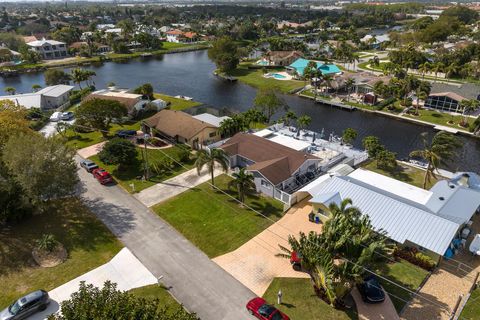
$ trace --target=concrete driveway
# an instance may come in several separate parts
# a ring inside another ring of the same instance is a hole
[[[111,261],[54,289],[49,292],[50,297],[52,301],[47,309],[43,312],[36,314],[28,319],[35,320],[46,319],[49,315],[59,311],[59,304],[63,301],[68,300],[72,294],[78,290],[81,281],[98,287],[102,287],[105,281],[109,280],[117,284],[118,290],[126,291],[135,288],[158,283],[157,278],[151,273],[146,268],[127,248],[123,248]]]
[[[200,184],[210,180],[211,176],[207,171],[205,167],[199,176],[196,169],[190,170],[153,186],[143,190],[133,195],[136,198],[146,206],[149,207],[164,201]],[[217,176],[225,172],[219,169],[215,169],[214,176]]]
[[[245,305],[255,294],[225,271],[172,227],[139,201],[118,186],[102,186],[88,173],[84,169],[79,169],[79,175],[81,182],[79,193],[83,196],[83,201],[96,215],[131,251],[156,278],[163,276],[162,283],[169,288],[169,292],[190,311],[196,313],[201,319],[210,320],[238,320],[253,319],[246,310]],[[81,160],[80,156],[76,158],[77,162]]]
[[[358,316],[359,320],[400,320],[395,308],[388,294],[385,295],[385,301],[381,303],[375,304],[369,304],[364,302],[358,289],[355,287],[351,293],[355,302],[357,309]]]
[[[282,252],[279,248],[279,244],[288,248],[288,244],[286,240],[290,234],[297,236],[300,231],[307,233],[311,231],[321,232],[322,225],[313,223],[308,220],[308,215],[311,211],[311,206],[306,200],[293,207],[278,221],[236,250],[212,259],[219,265],[256,294],[259,296],[263,295],[275,277],[284,277],[307,278],[309,277],[306,273],[294,271],[288,259],[276,257],[276,254]]]
[[[88,147],[87,147],[77,150],[77,152],[82,158],[86,159],[97,154],[102,150],[104,145],[105,145],[106,141],[102,142],[101,142]]]
[[[58,133],[56,129],[57,124],[63,122],[68,124],[72,124],[76,121],[73,119],[72,120],[66,121],[61,121],[55,122],[49,121],[40,131],[43,135],[47,137],[55,135]]]

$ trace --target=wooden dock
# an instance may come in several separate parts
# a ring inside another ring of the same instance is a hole
[[[349,111],[353,111],[357,110],[357,108],[353,106],[347,105],[340,102],[333,101],[320,98],[316,97],[318,98],[314,99],[315,103],[320,103],[328,105],[332,107],[335,107]]]

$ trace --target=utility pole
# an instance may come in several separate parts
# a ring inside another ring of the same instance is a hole
[[[147,140],[148,134],[144,134],[144,176],[145,180],[148,180],[149,176],[148,156],[147,151]]]

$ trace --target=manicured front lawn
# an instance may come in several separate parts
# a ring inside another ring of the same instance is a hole
[[[179,99],[168,95],[156,93],[155,92],[154,97],[157,99],[161,99],[167,102],[170,102],[169,108],[172,110],[182,110],[201,105],[202,103],[194,101],[190,101],[182,99]]]
[[[472,293],[470,297],[460,315],[460,319],[464,319],[471,320],[479,319],[480,311],[480,288],[476,288]]]
[[[299,320],[318,320],[316,319],[329,320],[358,319],[354,310],[343,311],[335,309],[315,295],[310,279],[300,278],[275,278],[263,296],[270,304],[273,304],[292,319]],[[281,288],[283,296],[281,305],[277,305],[277,293]]]
[[[386,176],[408,183],[421,188],[423,187],[423,182],[425,171],[417,168],[399,163],[398,163],[396,170],[386,170],[376,167],[376,161],[372,161],[362,165],[364,168]],[[437,181],[436,179],[432,178],[431,184],[427,184],[427,189],[433,186]]]
[[[413,291],[416,291],[428,274],[429,272],[404,260],[400,260],[399,262],[391,263],[384,263],[376,269],[379,274],[392,281]],[[380,282],[383,287],[390,295],[390,297],[395,306],[397,312],[400,312],[406,303],[405,301],[409,301],[413,295],[406,290],[390,282],[380,278]]]
[[[76,149],[80,149],[105,141],[105,139],[99,131],[95,131],[84,133],[75,132],[69,128],[66,133],[66,144]],[[108,134],[107,139],[113,138],[116,131],[121,130],[140,130],[141,125],[141,121],[132,121],[123,125],[117,124],[113,124],[110,129]]]
[[[466,128],[458,125],[462,122],[463,117],[460,115],[451,115],[447,113],[442,113],[437,111],[425,109],[419,109],[419,116],[417,116],[406,114],[403,116],[410,118],[425,121],[431,123],[445,126],[450,127],[461,130],[467,130],[468,132],[468,127]],[[469,125],[473,123],[475,119],[468,117],[467,121]],[[453,121],[453,124],[449,124],[448,121]]]
[[[19,224],[0,228],[0,282],[2,287],[0,297],[0,309],[4,308],[14,300],[27,293],[39,289],[50,290],[65,283],[107,262],[123,247],[111,232],[76,198],[58,200],[45,213],[27,218]],[[37,266],[32,259],[31,253],[35,243],[43,234],[52,234],[64,245],[68,252],[68,259],[63,263],[53,268],[42,268]]]
[[[138,192],[160,182],[164,181],[188,170],[189,169],[193,168],[194,161],[192,160],[182,164],[187,168],[178,165],[161,175],[156,175],[152,172],[149,180],[144,181],[136,178],[143,176],[144,172],[144,163],[142,157],[143,148],[138,148],[137,163],[118,171],[117,165],[108,165],[100,161],[98,154],[89,158],[111,173],[118,183],[129,192]],[[147,149],[147,157],[149,165],[167,159],[169,156],[179,161],[179,156],[185,147],[173,146],[165,149]],[[131,184],[135,187],[132,189]]]
[[[153,207],[154,211],[210,257],[215,257],[236,249],[272,224],[272,222],[246,208],[240,207],[238,203],[219,191],[214,189],[207,183],[203,183],[195,188],[187,191],[175,197]],[[256,195],[251,195],[247,197],[246,203],[253,208],[261,212],[275,221],[283,215],[283,204],[274,199]],[[237,193],[233,190],[228,190],[227,186],[231,178],[225,174],[215,178],[215,185],[229,194],[235,197]]]
[[[155,285],[150,285],[129,290],[129,294],[130,293],[138,297],[139,297],[151,300],[156,299],[160,300],[160,307],[165,307],[172,311],[182,307],[172,296],[168,291],[166,287],[162,285],[154,284]]]
[[[238,68],[231,72],[230,74],[235,77],[240,81],[257,88],[262,89],[274,88],[282,92],[287,93],[295,89],[300,88],[304,86],[304,82],[296,80],[279,80],[271,78],[265,78],[262,69],[248,69],[247,64],[241,64]],[[268,72],[275,72],[276,70],[272,69],[268,69]]]

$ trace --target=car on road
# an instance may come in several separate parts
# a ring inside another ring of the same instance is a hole
[[[364,279],[363,283],[358,284],[357,287],[361,295],[364,302],[369,303],[382,303],[385,299],[385,294],[376,276],[370,275]]]
[[[300,253],[301,252],[292,251],[290,255],[290,262],[294,270],[299,271],[302,269],[301,265],[302,257]]]
[[[131,137],[136,136],[137,132],[134,130],[119,130],[114,134],[118,137],[123,138],[127,138]]]
[[[66,112],[63,112],[60,117],[62,121],[63,120],[68,120],[66,121],[73,119],[74,115],[74,113],[70,111]]]
[[[98,165],[93,162],[93,161],[87,159],[85,160],[80,161],[80,166],[84,168],[87,172],[92,172],[94,170],[99,168]]]
[[[43,290],[37,290],[22,297],[0,312],[0,320],[14,320],[25,319],[30,316],[39,311],[45,310],[50,302],[49,296],[47,292]]]
[[[273,306],[267,303],[265,299],[258,297],[251,299],[247,304],[246,307],[249,313],[262,320],[289,320],[290,318],[279,310]]]
[[[105,169],[99,168],[92,171],[93,176],[103,185],[113,182],[113,178],[111,176]]]

